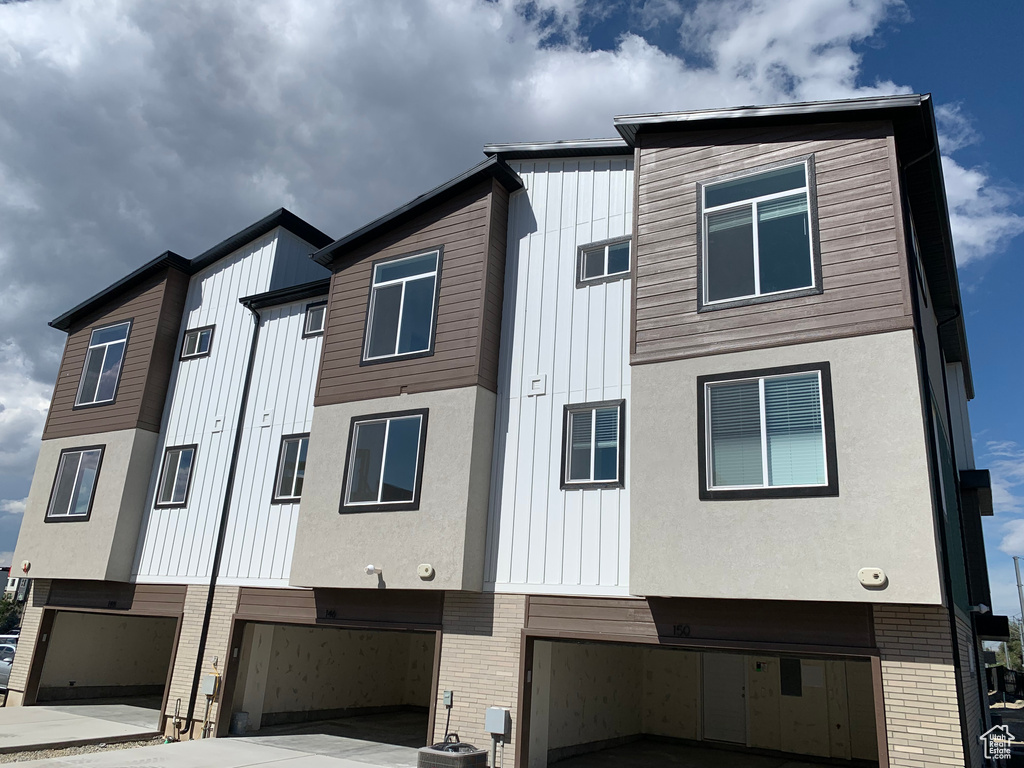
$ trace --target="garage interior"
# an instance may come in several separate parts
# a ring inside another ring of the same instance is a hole
[[[421,747],[427,743],[435,657],[436,633],[400,630],[350,629],[334,627],[246,622],[242,631],[242,640],[231,704],[234,735],[260,735],[321,733],[407,747]]]
[[[735,750],[730,763],[745,766],[777,766],[779,757],[804,764],[878,765],[872,672],[869,660],[804,658],[622,644],[534,640],[528,747],[529,768],[643,764],[720,765],[723,749]]]
[[[116,708],[121,718],[129,720],[142,718],[156,730],[174,651],[178,619],[173,617],[114,614],[60,610],[55,612],[35,695],[35,705],[90,706],[90,712],[99,712],[102,706]]]

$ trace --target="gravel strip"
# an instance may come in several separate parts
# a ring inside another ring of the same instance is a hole
[[[155,737],[150,739],[107,744],[95,744],[57,749],[31,750],[5,754],[0,754],[0,763],[15,763],[20,761],[37,760],[78,755],[99,752],[128,749],[155,745],[164,743],[163,737]]]

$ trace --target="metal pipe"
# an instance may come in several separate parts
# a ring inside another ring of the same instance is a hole
[[[195,669],[186,720],[187,729],[190,735],[195,723],[194,718],[198,690],[201,679],[204,655],[210,627],[216,583],[226,537],[228,516],[241,445],[244,422],[259,336],[261,317],[259,311],[246,303],[242,303],[253,315],[254,329],[250,347],[235,431],[235,436],[220,518],[219,527],[211,570],[208,595],[198,647]]]

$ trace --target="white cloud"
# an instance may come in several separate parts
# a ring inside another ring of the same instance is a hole
[[[19,515],[23,515],[26,507],[27,498],[23,499],[17,500],[12,499],[0,500],[0,513],[4,514]]]
[[[14,553],[13,551],[0,551],[0,566],[12,567]]]
[[[26,487],[64,337],[45,322],[167,248],[191,257],[282,204],[338,237],[480,160],[481,144],[497,141],[613,136],[613,114],[907,92],[909,85],[887,80],[863,82],[860,49],[890,20],[904,21],[898,0],[705,0],[695,3],[648,1],[611,50],[590,50],[584,38],[583,14],[607,16],[615,4],[584,5],[576,0],[453,0],[344,4],[328,0],[267,0],[252,3],[67,0],[63,2],[0,3],[0,77],[5,93],[0,114],[0,330],[0,471],[22,472]],[[1022,229],[1011,192],[994,188],[984,171],[944,162],[958,255],[964,263],[991,254]],[[942,111],[948,152],[972,138],[965,112],[957,105]],[[664,50],[643,36],[652,28],[677,31],[678,49]]]

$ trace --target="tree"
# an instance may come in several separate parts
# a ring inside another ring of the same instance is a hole
[[[14,601],[10,595],[4,594],[0,601],[0,634],[5,634],[10,632],[20,626],[21,618],[21,613],[20,606]]]
[[[1021,621],[1017,618],[1010,618],[1009,639],[1004,643],[995,644],[996,664],[1015,670],[1024,670],[1024,664],[1021,653]],[[1004,656],[1004,646],[1009,657],[1009,664]]]

